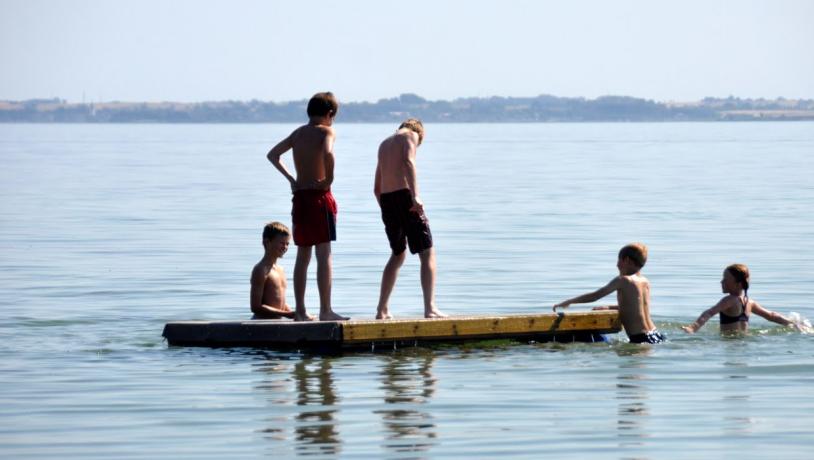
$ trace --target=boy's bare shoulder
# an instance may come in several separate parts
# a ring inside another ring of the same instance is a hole
[[[333,135],[334,131],[332,127],[323,125],[316,125],[306,124],[298,127],[292,131],[289,137],[293,140],[302,136],[329,135],[327,134]]]
[[[407,147],[414,146],[418,146],[418,134],[412,131],[399,131],[386,139],[386,141],[390,140],[395,144],[402,148]]]
[[[308,128],[308,135],[311,139],[318,140],[324,140],[335,137],[335,131],[332,126],[318,125],[307,125],[303,128]]]
[[[311,133],[316,135],[327,136],[331,136],[335,135],[335,131],[332,126],[322,125],[304,125],[299,129],[307,129]]]
[[[411,130],[406,132],[405,137],[405,141],[406,143],[417,147],[419,144],[419,134]]]
[[[251,277],[253,281],[256,278],[265,278],[269,272],[271,268],[262,260],[253,267]]]
[[[292,139],[298,136],[304,130],[308,128],[308,125],[301,125],[293,130],[290,135]]]
[[[649,280],[645,277],[639,274],[635,274],[633,275],[620,275],[616,278],[620,281],[618,282],[628,285],[642,286],[649,285]]]
[[[412,131],[405,133],[399,133],[393,136],[393,143],[397,151],[403,154],[408,152],[409,150],[414,149],[417,145],[417,135],[416,135]],[[412,138],[414,134],[416,139]]]
[[[613,278],[612,279],[609,284],[618,284],[626,281],[626,277],[622,275],[618,275]]]
[[[394,145],[398,145],[399,141],[401,137],[396,133],[397,134],[392,134],[385,138],[380,144],[380,149],[389,149]]]

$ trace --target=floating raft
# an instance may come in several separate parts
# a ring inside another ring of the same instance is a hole
[[[611,310],[569,313],[552,313],[529,315],[454,317],[440,319],[423,319],[327,321],[299,322],[275,320],[217,321],[183,321],[167,323],[162,334],[171,346],[240,347],[258,347],[276,349],[316,349],[322,351],[337,351],[353,349],[389,348],[455,342],[500,339],[547,342],[596,341],[600,334],[620,332],[621,328],[618,312]]]

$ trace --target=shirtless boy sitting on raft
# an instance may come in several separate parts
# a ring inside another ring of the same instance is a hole
[[[416,163],[416,152],[424,137],[424,128],[420,120],[412,118],[402,123],[396,133],[386,138],[380,145],[378,152],[378,161],[375,174],[374,193],[380,206],[386,233],[392,252],[383,272],[376,319],[391,319],[388,302],[396,281],[399,270],[405,260],[405,251],[408,245],[411,253],[419,254],[425,318],[442,318],[447,316],[435,307],[434,291],[436,267],[432,236],[429,225],[418,190]]]
[[[348,320],[332,311],[331,303],[331,289],[332,275],[331,242],[336,240],[336,225],[337,205],[330,188],[334,178],[334,159],[333,147],[335,135],[332,125],[338,109],[338,102],[331,92],[318,93],[311,98],[307,107],[309,122],[295,130],[271,149],[266,157],[289,182],[293,193],[292,206],[293,236],[297,251],[294,273],[294,285],[296,309],[294,319],[298,321],[313,320],[307,313],[305,303],[305,292],[308,266],[312,255],[312,248],[316,245],[317,271],[317,280],[320,302],[319,319],[325,321]],[[297,174],[296,179],[281,161],[281,155],[292,149],[295,169]]]
[[[666,339],[656,328],[650,317],[650,283],[640,272],[647,260],[647,247],[641,243],[633,243],[625,246],[619,251],[617,265],[620,274],[603,287],[593,292],[581,295],[554,305],[554,309],[566,307],[575,303],[589,303],[600,299],[615,291],[617,292],[617,299],[618,305],[606,307],[597,307],[593,310],[611,309],[619,310],[621,321],[631,343],[660,343]]]
[[[250,302],[251,310],[254,314],[253,319],[265,319],[294,318],[294,313],[286,303],[285,299],[287,282],[283,269],[277,262],[287,251],[290,240],[290,230],[280,222],[272,222],[265,225],[262,236],[262,242],[265,252],[263,257],[255,266],[252,271],[251,278]]]

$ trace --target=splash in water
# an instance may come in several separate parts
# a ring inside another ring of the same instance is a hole
[[[807,334],[814,332],[814,330],[812,327],[812,323],[806,318],[796,312],[792,312],[789,314],[789,318],[792,322],[794,327],[802,333]]]

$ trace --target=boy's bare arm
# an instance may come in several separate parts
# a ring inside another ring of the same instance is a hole
[[[252,312],[256,313],[262,309],[263,302],[262,304],[265,282],[265,276],[266,276],[262,267],[258,265],[252,271],[250,282],[250,307]]]
[[[378,163],[375,171],[374,190],[374,194],[380,205],[381,185],[381,168]]]
[[[589,303],[600,299],[619,289],[620,277],[616,277],[607,284],[601,288],[595,291],[578,296],[555,305],[553,308],[556,312],[556,308],[563,308],[575,303]]]
[[[295,312],[291,310],[283,310],[263,304],[256,309],[252,310],[254,314],[260,317],[277,317],[288,318],[293,319],[295,316]]]
[[[281,156],[293,147],[291,137],[290,135],[281,141],[268,152],[267,157],[272,164],[288,181],[293,191],[296,189],[296,179],[281,161]]]
[[[423,201],[420,199],[417,180],[417,170],[415,158],[416,156],[416,145],[411,136],[405,143],[403,152],[404,158],[404,164],[405,178],[413,199],[413,204],[411,211],[416,212],[420,214],[424,214]]]
[[[751,311],[756,314],[768,320],[785,326],[794,325],[792,321],[781,315],[773,311],[768,310],[764,308],[756,302],[754,302]]]
[[[325,177],[320,183],[321,188],[329,189],[332,184],[334,180],[335,157],[331,149],[325,153],[324,159]]]

